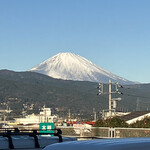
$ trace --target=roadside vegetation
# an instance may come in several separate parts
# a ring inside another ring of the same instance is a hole
[[[141,120],[129,125],[123,120],[117,117],[112,117],[114,118],[110,118],[103,120],[101,119],[96,121],[96,124],[95,122],[94,127],[116,127],[131,128],[150,128],[150,117],[146,117],[142,120]]]

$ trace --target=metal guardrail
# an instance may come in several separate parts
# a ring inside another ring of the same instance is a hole
[[[68,127],[59,128],[62,130],[62,135],[65,136],[71,136],[76,137],[82,139],[80,138],[85,138],[90,139],[90,138],[94,139],[99,138],[120,138],[137,137],[150,137],[150,128],[117,128],[101,127],[91,127],[91,129],[79,128]]]
[[[60,128],[62,132],[62,136],[71,137],[76,137],[78,139],[95,139],[108,138],[109,128],[107,127],[92,127],[91,129],[83,128],[66,127],[59,127],[59,130]]]
[[[114,133],[115,133],[114,137],[117,138],[122,138],[137,137],[150,137],[150,128],[114,128]]]
[[[0,129],[0,136],[8,138],[9,147],[10,149],[14,149],[13,141],[12,140],[12,136],[27,136],[32,137],[34,138],[35,148],[40,148],[40,145],[38,140],[38,136],[43,135],[51,135],[58,136],[59,140],[58,142],[62,142],[62,135],[61,137],[62,131],[60,129],[56,129],[46,130],[49,131],[54,130],[54,133],[41,133],[39,132],[44,130],[20,130],[17,128],[13,128],[15,129]]]

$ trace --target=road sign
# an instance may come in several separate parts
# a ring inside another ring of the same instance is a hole
[[[39,126],[39,133],[51,133],[48,135],[53,136],[54,136],[54,127],[55,129],[54,123],[40,123]]]

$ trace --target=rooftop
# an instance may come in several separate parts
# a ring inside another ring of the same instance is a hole
[[[147,114],[150,113],[150,111],[135,111],[137,112],[133,112],[127,115],[121,116],[120,118],[126,121],[139,117]]]

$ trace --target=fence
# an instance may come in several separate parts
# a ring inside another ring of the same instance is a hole
[[[115,128],[115,137],[118,138],[135,137],[150,137],[150,128]]]
[[[93,127],[86,129],[88,128],[82,128],[66,127],[59,127],[62,131],[62,136],[67,136],[82,137],[105,138],[119,138],[136,137],[150,137],[150,128],[117,128],[101,127]]]

